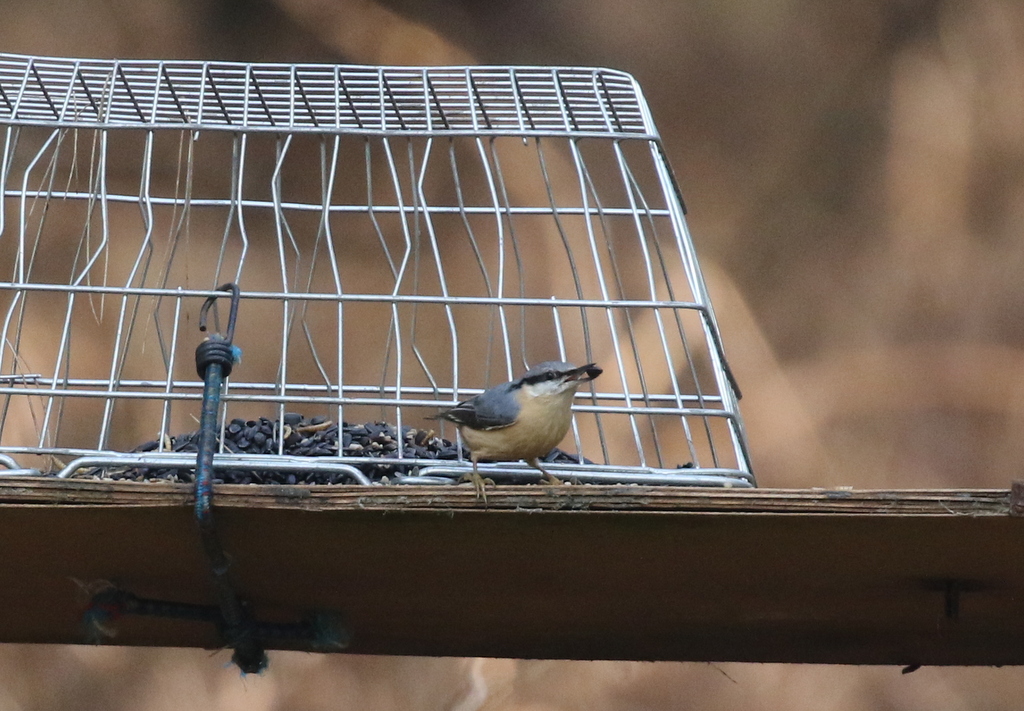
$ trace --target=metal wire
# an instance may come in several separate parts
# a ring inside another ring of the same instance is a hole
[[[514,67],[416,68],[59,59],[0,54],[0,124],[5,127],[0,176],[0,282],[0,466],[72,476],[103,466],[184,467],[182,455],[161,450],[169,437],[194,430],[203,388],[190,369],[192,327],[203,302],[227,279],[243,291],[235,342],[246,354],[223,391],[221,419],[283,418],[287,411],[350,422],[387,421],[398,429],[440,427],[427,417],[542,360],[596,361],[606,373],[577,396],[569,446],[594,464],[550,464],[551,468],[582,482],[753,486],[736,389],[686,224],[679,192],[642,94],[632,76],[607,69]],[[218,453],[213,466],[258,471],[331,471],[366,485],[365,457],[286,458],[282,437],[275,457]],[[452,481],[469,465],[407,457],[399,447],[396,457],[415,468],[404,484]],[[488,477],[531,482],[530,468],[509,463],[485,465]],[[156,452],[124,453],[150,439],[161,443]]]

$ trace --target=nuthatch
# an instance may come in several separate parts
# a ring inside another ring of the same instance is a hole
[[[500,461],[524,460],[543,474],[545,479],[553,483],[562,483],[541,466],[539,459],[547,455],[564,437],[571,425],[571,404],[577,389],[582,383],[591,381],[602,373],[602,369],[592,363],[579,367],[560,361],[547,361],[534,366],[518,379],[494,387],[441,413],[436,417],[456,423],[464,441],[470,450],[473,470],[470,476],[479,494],[483,493],[484,480],[480,476],[477,463],[480,459]]]

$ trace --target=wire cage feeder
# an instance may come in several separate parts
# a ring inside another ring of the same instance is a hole
[[[571,432],[545,467],[579,483],[634,483],[749,487],[754,485],[732,378],[687,226],[681,197],[640,88],[626,73],[604,69],[519,67],[428,68],[53,59],[0,54],[0,121],[6,128],[0,164],[0,318],[0,461],[10,473],[85,477],[186,469],[196,461],[183,447],[197,422],[204,387],[193,362],[201,307],[224,281],[238,284],[240,297],[234,341],[245,354],[223,389],[217,468],[260,483],[273,471],[289,483],[438,484],[456,482],[471,466],[453,425],[427,418],[546,359],[599,364],[605,373],[576,394]],[[498,483],[535,482],[539,474],[520,461],[480,465]],[[297,454],[288,437],[298,428],[308,446]]]

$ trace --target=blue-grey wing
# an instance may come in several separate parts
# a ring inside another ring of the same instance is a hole
[[[440,414],[439,417],[473,429],[482,430],[499,429],[514,424],[520,409],[514,393],[506,384],[492,388],[469,400],[460,403],[454,407]]]

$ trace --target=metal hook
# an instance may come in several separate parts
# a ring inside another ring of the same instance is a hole
[[[240,298],[240,290],[236,283],[225,283],[216,289],[216,291],[230,292],[231,296],[231,304],[228,323],[228,330],[225,339],[230,343],[233,339],[234,331]],[[211,306],[215,304],[218,296],[211,296],[206,299],[201,308],[199,318],[199,330],[203,332],[207,332],[207,317]],[[214,309],[214,320],[218,333],[220,329],[218,312]]]

